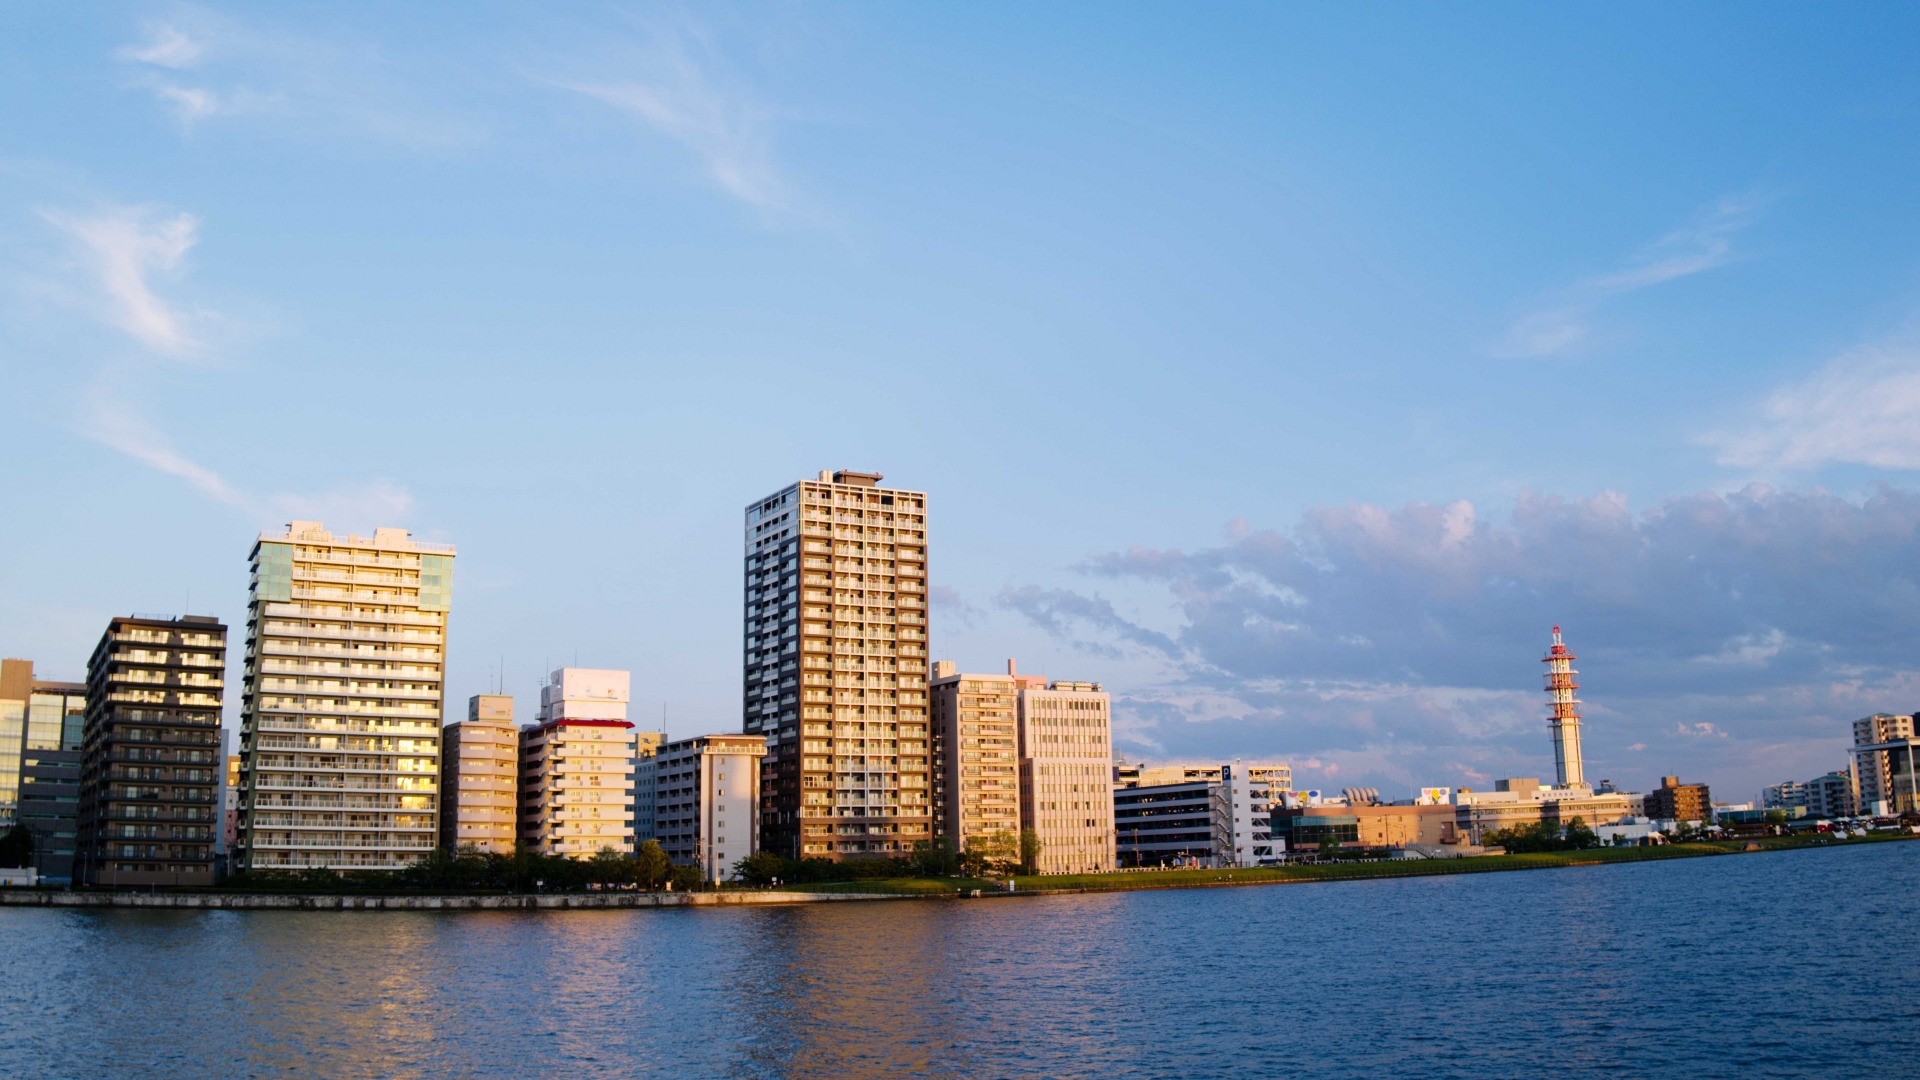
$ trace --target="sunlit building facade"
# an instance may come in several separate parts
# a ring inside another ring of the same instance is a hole
[[[318,522],[294,521],[281,533],[261,533],[250,555],[252,575],[242,696],[236,869],[397,870],[423,860],[439,841],[438,798],[446,647],[455,547],[416,541],[402,528],[377,528],[372,537],[333,535]]]
[[[444,726],[439,808],[442,846],[457,852],[469,845],[482,854],[512,855],[517,832],[519,732],[514,723],[512,695],[486,694],[470,697],[467,719]]]
[[[1085,873],[1115,870],[1117,857],[1113,818],[1112,753],[1110,699],[1099,683],[1058,681],[1022,686],[1018,693],[1019,769],[1022,827],[1032,829],[1041,845],[1034,869],[1040,873]]]
[[[635,851],[633,801],[636,735],[634,725],[625,719],[630,695],[630,673],[616,670],[565,668],[554,671],[542,694],[538,722],[519,731],[518,838],[542,855],[587,858],[606,848],[624,855]]]
[[[898,856],[932,835],[927,699],[926,493],[880,487],[881,474],[842,470],[795,483],[745,507],[744,731],[768,741],[762,781],[762,843],[767,850],[791,857],[857,858]]]

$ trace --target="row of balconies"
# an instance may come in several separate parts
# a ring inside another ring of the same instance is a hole
[[[409,662],[438,661],[442,657],[438,649],[424,645],[396,648],[362,644],[349,647],[351,643],[336,642],[303,644],[285,640],[270,640],[262,643],[261,653],[269,660],[274,657],[296,656],[335,659],[378,657],[381,653],[389,653]],[[250,647],[248,654],[249,664],[253,658],[253,653]]]

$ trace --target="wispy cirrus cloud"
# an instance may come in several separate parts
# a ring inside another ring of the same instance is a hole
[[[596,61],[597,75],[553,80],[556,85],[611,106],[695,154],[709,180],[727,194],[764,212],[792,209],[792,189],[776,167],[772,148],[774,111],[729,61],[710,31],[685,21],[647,25],[641,44],[610,59]]]
[[[220,351],[222,334],[210,332],[231,325],[221,312],[173,298],[168,287],[183,289],[188,254],[199,242],[200,218],[190,213],[151,206],[106,205],[86,210],[43,208],[39,216],[66,241],[70,258],[51,262],[38,273],[40,291],[66,300],[93,321],[122,335],[134,352],[97,369],[78,392],[73,431],[152,469],[183,481],[213,501],[256,516],[313,516],[323,513],[345,520],[392,520],[413,505],[413,497],[402,485],[383,479],[337,487],[317,494],[249,492],[186,452],[164,428],[153,422],[136,402],[155,369],[204,364]]]
[[[1593,312],[1608,298],[1645,289],[1724,266],[1735,259],[1733,240],[1737,233],[1749,225],[1765,201],[1753,195],[1732,195],[1722,198],[1693,222],[1658,238],[1620,268],[1586,278],[1560,291],[1541,307],[1516,319],[1493,351],[1495,355],[1512,358],[1537,358],[1570,351],[1590,337]]]
[[[73,241],[79,258],[86,267],[96,314],[154,353],[181,359],[200,351],[202,344],[194,329],[195,315],[162,298],[155,286],[154,278],[177,273],[198,239],[199,219],[185,212],[172,213],[145,206],[112,206],[86,213],[43,208],[39,215]]]
[[[113,50],[131,87],[146,91],[188,131],[213,120],[271,119],[271,132],[306,137],[368,139],[418,150],[444,150],[485,140],[487,126],[450,94],[463,80],[447,70],[426,71],[396,59],[390,51],[370,42],[340,42],[296,34],[259,22],[242,20],[198,6],[180,6],[167,18],[146,24],[139,40]]]
[[[1740,429],[1707,433],[1699,441],[1716,448],[1719,464],[1743,468],[1777,470],[1812,470],[1835,464],[1855,464],[1896,470],[1920,470],[1920,337],[1910,330],[1884,342],[1857,348],[1835,358],[1805,379],[1777,388],[1761,403],[1754,418]]]

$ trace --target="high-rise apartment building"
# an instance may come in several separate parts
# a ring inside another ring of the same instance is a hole
[[[78,878],[93,885],[212,885],[214,875],[227,627],[211,616],[137,616],[114,618],[88,661],[76,852]]]
[[[1112,753],[1110,700],[1098,682],[1040,681],[1040,685],[1023,685],[1018,692],[1019,785],[1022,826],[1033,829],[1041,845],[1035,868],[1038,873],[1083,873],[1115,870],[1117,855],[1113,820]]]
[[[744,731],[766,737],[769,751],[763,763],[762,843],[766,850],[792,857],[856,858],[897,856],[931,835],[926,688],[927,597],[926,496],[921,492],[879,487],[880,473],[823,472],[750,504],[745,511]]]
[[[1916,738],[1916,724],[1914,715],[1877,714],[1854,722],[1854,745],[1852,749],[1858,781],[1858,811],[1862,814],[1888,814],[1920,809],[1920,769],[1915,768],[1916,754],[1920,752],[1920,738]]]
[[[512,855],[517,831],[519,732],[514,723],[512,695],[484,694],[470,697],[467,720],[446,725],[442,730],[440,809],[441,845],[456,852],[470,844],[482,854]]]
[[[759,849],[761,760],[765,753],[765,739],[757,735],[710,735],[663,744],[654,760],[656,802],[653,811],[659,840],[667,856],[678,865],[700,866],[706,881],[727,879],[738,862]]]
[[[1815,778],[1802,785],[1802,804],[1810,815],[1819,818],[1841,818],[1855,816],[1857,804],[1852,773],[1835,771]]]
[[[283,533],[261,533],[250,555],[252,575],[241,714],[239,828],[236,869],[393,870],[423,860],[440,839],[437,815],[445,656],[454,546],[414,541],[405,529],[377,528],[371,538],[333,535],[318,522],[293,521]]]
[[[630,691],[629,671],[565,668],[556,670],[542,690],[538,722],[519,731],[518,839],[543,855],[588,858],[605,848],[627,855],[635,850],[632,807],[636,743],[634,725],[625,719]]]
[[[635,763],[633,777],[632,819],[631,824],[636,846],[650,839],[657,839],[655,801],[657,774],[655,759],[660,747],[668,740],[664,731],[635,731]]]
[[[1019,695],[1027,682],[1044,688],[1045,679],[1018,676],[1010,659],[1007,674],[960,673],[952,662],[940,661],[933,666],[929,697],[934,759],[938,768],[936,786],[943,800],[938,814],[940,833],[962,851],[975,842],[1015,843],[1023,827],[1019,727]]]

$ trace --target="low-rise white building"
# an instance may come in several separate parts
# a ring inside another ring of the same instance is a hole
[[[1272,810],[1282,805],[1283,797],[1291,791],[1291,766],[1284,763],[1249,764],[1237,761],[1221,769],[1231,807],[1234,865],[1245,867],[1276,864],[1285,857],[1285,843],[1271,835]]]

